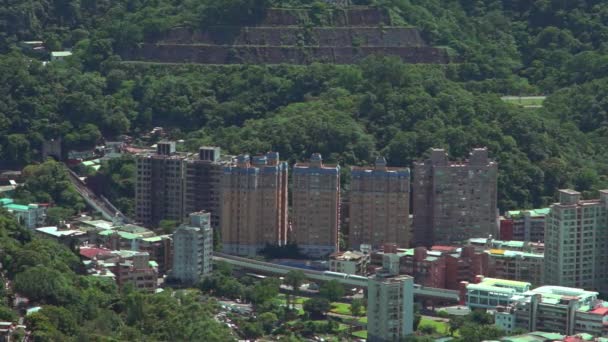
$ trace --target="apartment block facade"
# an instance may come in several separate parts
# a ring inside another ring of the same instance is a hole
[[[448,160],[447,153],[442,149],[432,149],[427,160],[414,163],[413,196],[414,229],[414,246],[430,246],[436,244],[449,244],[458,243],[470,238],[492,235],[496,236],[498,229],[497,190],[497,163],[488,158],[488,152],[486,148],[475,148],[470,154],[469,159],[462,162],[453,162]]]
[[[409,168],[388,168],[384,157],[377,157],[374,168],[352,167],[351,172],[351,186],[349,194],[349,247],[357,250],[361,244],[369,244],[376,249],[386,243],[394,243],[401,247],[409,247],[410,239],[409,214],[410,178]]]
[[[499,236],[501,240],[512,240],[523,241],[544,242],[545,217],[549,212],[551,208],[543,208],[541,209],[508,211],[505,216],[500,218],[500,231]]]
[[[184,214],[185,218],[189,213],[197,212],[203,210],[209,212],[211,216],[211,227],[218,230],[220,226],[220,188],[221,178],[224,167],[232,163],[232,157],[228,156],[222,159],[220,147],[209,147],[205,146],[200,148],[197,156],[191,156],[185,160],[184,187]]]
[[[158,142],[156,154],[141,154],[136,156],[135,210],[136,220],[147,226],[157,226],[160,221],[164,219],[181,221],[184,213],[183,196],[184,184],[183,180],[185,155],[176,153],[175,142]]]
[[[147,153],[136,155],[136,166],[137,172],[135,194],[136,220],[147,226],[157,226],[162,219],[181,221],[187,218],[189,213],[205,210],[211,212],[211,224],[213,228],[219,228],[219,198],[221,175],[225,166],[232,164],[232,156],[222,158],[219,147],[200,147],[198,154],[176,153],[175,142],[164,141],[158,143],[156,153]]]
[[[552,205],[550,212],[546,218],[545,241],[545,284],[590,289],[604,292],[608,291],[608,190],[600,191],[600,198],[593,200],[582,200],[579,192],[567,189],[558,191],[560,202]]]
[[[477,252],[472,246],[467,246],[462,248],[445,246],[434,246],[432,250],[428,250],[424,247],[419,247],[412,249],[389,250],[389,252],[378,252],[372,254],[372,262],[377,265],[379,260],[383,260],[378,257],[379,254],[395,259],[400,274],[406,274],[414,277],[416,283],[424,286],[449,289],[458,290],[462,281],[472,282],[479,275],[490,275],[492,270],[488,254],[484,252]]]
[[[337,252],[330,255],[329,262],[329,271],[356,275],[362,275],[364,276],[368,274],[368,270],[370,259],[370,255],[366,253],[346,251],[347,252]]]
[[[367,340],[371,342],[383,342],[398,341],[403,339],[407,336],[413,334],[413,321],[414,315],[413,288],[414,282],[412,277],[403,275],[397,275],[386,272],[381,272],[368,279],[368,294],[367,315],[368,321],[367,326],[368,336]]]
[[[489,255],[492,270],[491,275],[497,278],[512,280],[529,282],[534,286],[539,286],[543,284],[544,264],[544,255],[540,253],[532,253],[494,249],[486,251]]]
[[[321,257],[338,251],[338,239],[340,219],[340,167],[336,165],[324,165],[320,154],[314,152],[309,163],[296,163],[293,169],[292,200],[292,220],[294,241],[305,254],[315,257]]]
[[[179,226],[173,235],[174,249],[173,265],[171,274],[174,279],[178,280],[183,284],[195,284],[203,277],[207,275],[211,272],[211,268],[213,244],[213,235],[211,225],[211,215],[207,212],[199,212],[190,214],[190,223]]]
[[[288,226],[288,188],[287,184],[288,172],[287,163],[279,161],[279,155],[275,152],[270,152],[265,155],[257,156],[251,158],[247,155],[239,155],[236,166],[229,166],[224,168],[221,180],[220,203],[222,241],[224,252],[239,255],[254,255],[268,244],[275,245],[282,245],[286,243]]]

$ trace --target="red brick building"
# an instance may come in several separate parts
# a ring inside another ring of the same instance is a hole
[[[492,275],[493,272],[488,253],[482,252],[478,252],[471,246],[462,247],[440,246],[435,246],[428,250],[424,247],[418,247],[414,249],[397,249],[386,246],[385,251],[372,254],[372,263],[378,264],[378,260],[382,260],[381,256],[385,254],[395,254],[399,256],[399,263],[400,273],[413,276],[416,283],[425,286],[458,290],[460,281],[467,281],[472,282],[477,275]]]

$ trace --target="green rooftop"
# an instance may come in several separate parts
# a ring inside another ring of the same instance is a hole
[[[4,206],[5,208],[9,210],[20,211],[28,211],[30,208],[26,205],[21,205],[12,203]]]
[[[524,215],[526,212],[530,214],[531,217],[543,217],[549,214],[550,210],[550,208],[542,208],[538,209],[524,210],[520,210],[508,211],[506,215],[512,218],[518,218]]]
[[[120,237],[121,238],[129,240],[133,240],[141,237],[139,236],[141,235],[134,234],[127,232],[115,230],[105,230],[98,233],[101,236],[109,236],[115,233],[119,235]]]
[[[481,284],[485,285],[494,286],[508,286],[521,287],[530,286],[530,283],[521,281],[503,279],[493,278],[486,278],[482,280]]]
[[[4,206],[5,205],[13,203],[13,200],[10,198],[0,198],[0,205]]]
[[[167,237],[163,236],[152,236],[154,237],[149,237],[141,239],[142,241],[149,242],[157,242],[161,241]]]

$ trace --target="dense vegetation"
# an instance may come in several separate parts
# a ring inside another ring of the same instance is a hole
[[[0,316],[4,320],[16,321],[17,313],[7,307],[15,292],[30,299],[30,305],[43,305],[41,310],[26,317],[25,322],[35,341],[85,341],[116,340],[185,341],[204,335],[208,341],[229,341],[233,339],[226,328],[215,321],[212,316],[217,310],[215,300],[202,297],[196,292],[173,292],[168,290],[161,294],[145,294],[128,287],[118,290],[113,280],[104,278],[81,275],[80,260],[73,251],[51,240],[33,238],[28,230],[17,223],[10,214],[0,211],[0,259],[2,264]],[[14,285],[12,289],[5,289],[6,279]]]
[[[213,25],[239,11],[241,23],[256,18],[266,6],[306,5],[317,11],[327,11],[330,6],[318,2],[245,0],[207,1],[113,1],[44,3],[24,1],[12,4],[0,12],[14,24],[2,29],[4,55],[0,56],[0,158],[6,165],[21,165],[37,160],[43,140],[62,136],[65,149],[89,148],[103,136],[138,135],[158,125],[169,129],[174,137],[186,139],[183,148],[194,149],[201,144],[216,144],[231,153],[277,150],[292,162],[308,157],[312,152],[321,152],[327,160],[349,165],[369,163],[378,153],[386,155],[391,165],[408,166],[431,146],[445,146],[454,157],[465,157],[470,147],[486,145],[500,164],[500,208],[505,209],[546,205],[552,200],[557,187],[571,186],[586,192],[606,186],[606,89],[608,60],[605,56],[608,9],[598,1],[498,1],[414,0],[356,1],[389,9],[394,24],[411,24],[420,27],[429,43],[450,47],[460,62],[446,67],[407,65],[392,59],[371,58],[358,65],[342,66],[316,64],[308,66],[168,66],[122,63],[115,52],[144,39],[153,39],[160,31],[179,24],[195,26]],[[49,48],[74,47],[75,57],[66,63],[44,65],[21,54],[13,46],[18,40],[43,38]],[[523,109],[500,102],[500,93],[548,94],[544,109]],[[132,171],[117,164],[105,168],[105,177],[121,183],[117,191],[110,188],[108,198],[123,198],[130,193],[125,175]],[[128,213],[133,204],[126,202],[118,205]]]

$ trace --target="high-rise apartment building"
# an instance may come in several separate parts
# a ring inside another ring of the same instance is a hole
[[[581,200],[581,194],[573,190],[559,190],[559,203],[552,204],[550,212],[546,217],[545,238],[545,265],[544,280],[546,284],[589,289],[594,289],[605,293],[608,289],[608,190],[600,191],[600,199],[590,200]]]
[[[237,166],[225,166],[221,181],[220,207],[221,217],[220,223],[222,235],[223,249],[226,253],[241,255],[254,255],[268,244],[275,245],[281,245],[286,242],[288,225],[287,213],[288,209],[288,192],[287,187],[288,167],[286,162],[279,161],[279,155],[275,152],[270,152],[264,155],[251,158],[247,155],[240,155],[237,159]]]
[[[431,149],[430,158],[424,161],[414,163],[413,196],[414,228],[414,245],[431,246],[435,244],[448,244],[457,243],[473,237],[485,237],[491,234],[496,237],[498,228],[497,193],[497,163],[488,158],[488,152],[486,148],[475,148],[470,154],[469,159],[462,162],[450,162],[446,153],[443,149]]]
[[[194,284],[199,281],[201,277],[211,273],[211,262],[213,246],[213,235],[210,223],[211,219],[210,213],[206,212],[190,213],[190,223],[182,225],[176,229],[173,235],[174,250],[172,274],[172,278],[178,280],[183,284]]]
[[[368,280],[367,305],[367,315],[368,321],[367,325],[368,337],[367,341],[374,342],[380,342],[399,341],[413,333],[414,306],[413,299],[413,278],[405,275],[400,275],[388,265],[379,272]]]
[[[232,164],[232,157],[221,158],[219,147],[201,147],[198,154],[178,153],[175,148],[175,142],[158,142],[156,153],[141,154],[136,156],[137,177],[135,191],[136,220],[148,226],[156,226],[163,219],[181,221],[188,217],[189,213],[205,210],[211,212],[211,224],[213,228],[219,228],[219,196],[220,178],[224,167]]]
[[[292,215],[293,233],[295,240],[302,252],[310,256],[319,257],[333,253],[338,250],[340,191],[340,167],[336,165],[324,165],[320,153],[314,153],[309,163],[296,163],[293,170],[292,199]]]
[[[351,249],[358,249],[361,244],[370,244],[376,249],[387,243],[394,243],[401,247],[409,247],[410,238],[409,225],[409,215],[410,173],[408,168],[387,168],[386,161],[384,157],[377,157],[374,168],[353,167],[351,171],[351,186],[349,194],[349,244]]]
[[[186,217],[190,213],[202,210],[208,211],[211,216],[211,227],[218,230],[220,226],[220,185],[221,177],[224,167],[232,163],[232,156],[222,158],[219,147],[201,147],[197,157],[191,156],[185,160],[184,191],[184,213]]]
[[[183,196],[184,184],[183,180],[185,155],[176,153],[175,142],[158,142],[156,154],[141,154],[136,156],[135,210],[136,221],[148,226],[156,226],[163,219],[182,221],[184,215]]]

